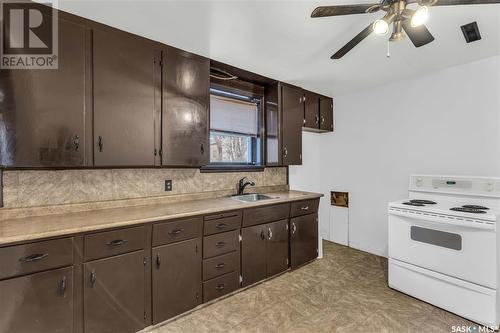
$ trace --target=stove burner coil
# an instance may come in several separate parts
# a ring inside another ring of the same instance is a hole
[[[479,209],[474,208],[460,207],[456,207],[449,209],[452,211],[464,212],[471,213],[482,214],[486,213],[486,211]]]
[[[417,204],[421,204],[425,205],[428,204],[432,205],[437,203],[435,202],[430,200],[414,199],[412,200],[409,201],[409,202]]]
[[[489,208],[484,206],[476,205],[464,205],[461,207],[470,209],[485,210],[489,210]]]

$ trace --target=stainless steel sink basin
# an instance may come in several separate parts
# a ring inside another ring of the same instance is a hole
[[[232,199],[235,200],[243,202],[254,202],[264,200],[273,199],[273,197],[261,194],[245,194],[241,195],[231,196]]]

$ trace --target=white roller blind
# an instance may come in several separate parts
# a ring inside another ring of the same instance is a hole
[[[257,104],[249,102],[214,95],[210,95],[210,127],[212,131],[223,131],[241,133],[254,136],[258,135],[258,130],[257,117],[258,113]]]

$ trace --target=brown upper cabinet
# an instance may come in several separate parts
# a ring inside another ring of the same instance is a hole
[[[162,165],[169,166],[202,166],[209,163],[209,115],[210,59],[173,48],[168,46],[163,53],[163,100],[162,123]]]
[[[279,82],[266,89],[266,113],[267,157],[266,161],[267,165],[298,165],[302,164],[302,128],[304,116],[303,101],[303,92],[300,88],[288,85]]]
[[[304,102],[304,121],[303,126],[306,128],[319,128],[319,120],[320,100],[320,96],[314,93],[306,91],[303,98]]]
[[[320,97],[319,108],[320,112],[319,114],[320,130],[325,131],[334,131],[333,108],[333,99],[329,97],[323,96]]]
[[[95,29],[93,33],[93,67],[94,89],[94,160],[96,166],[153,166],[158,155],[159,145],[159,124],[161,105],[160,99],[161,93],[161,78],[160,63],[161,51],[156,49],[152,42],[127,33]]]
[[[0,69],[0,88],[2,95],[0,102],[0,122],[4,128],[0,130],[6,135],[0,141],[0,165],[10,167],[79,167],[91,164],[91,160],[86,160],[86,123],[88,115],[86,108],[87,94],[86,88],[87,52],[87,44],[88,32],[85,27],[59,18],[58,53],[58,69]]]
[[[333,100],[331,97],[323,96],[309,92],[305,92],[304,97],[305,108],[304,109],[304,130],[316,132],[332,132],[334,128],[333,121]]]

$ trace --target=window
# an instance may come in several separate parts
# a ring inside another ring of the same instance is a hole
[[[261,138],[260,134],[261,122],[261,99],[250,97],[216,89],[211,89],[210,102],[210,165],[261,165]]]

